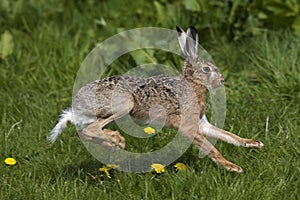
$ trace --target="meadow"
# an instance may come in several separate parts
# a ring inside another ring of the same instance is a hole
[[[151,7],[150,3],[132,3],[131,11],[127,13],[126,2],[119,3],[117,8],[112,6],[118,1],[97,3],[90,1],[77,3],[54,1],[47,3],[40,1],[15,1],[16,5],[3,1],[0,17],[0,86],[0,199],[160,199],[299,199],[300,193],[300,119],[300,39],[291,30],[265,29],[258,34],[248,35],[237,40],[226,39],[222,33],[211,31],[215,29],[200,29],[200,42],[209,53],[225,78],[227,102],[227,113],[224,128],[240,136],[260,140],[265,146],[260,150],[241,148],[219,141],[215,144],[224,157],[242,167],[246,173],[239,174],[231,173],[216,165],[207,157],[199,158],[197,148],[192,146],[175,162],[182,162],[188,166],[188,170],[176,172],[173,165],[166,166],[166,171],[160,175],[153,172],[137,174],[111,170],[111,179],[98,169],[103,165],[90,154],[77,136],[75,127],[69,126],[53,146],[49,147],[46,138],[53,127],[61,111],[69,106],[72,100],[72,91],[77,72],[82,61],[97,44],[116,33],[138,27],[156,26],[174,29],[176,24],[186,28],[190,25],[197,27],[199,22],[194,18],[184,17],[190,15],[179,8],[175,7],[175,17],[170,20],[171,11],[166,13],[167,17],[163,18],[159,2],[155,4],[156,12],[147,12]],[[135,62],[127,55],[117,62],[107,71],[108,75],[125,73]],[[143,146],[138,140],[128,139],[129,149]],[[18,162],[14,165],[8,165],[3,162],[9,156]],[[170,55],[162,55],[161,60],[168,60]],[[161,132],[160,138],[167,140]]]

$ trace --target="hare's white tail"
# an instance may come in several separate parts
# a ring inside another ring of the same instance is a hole
[[[58,137],[67,126],[68,121],[69,122],[73,123],[73,117],[72,110],[71,108],[67,108],[69,109],[63,111],[59,118],[57,123],[50,133],[49,137],[48,135],[48,140],[50,144],[54,143]]]

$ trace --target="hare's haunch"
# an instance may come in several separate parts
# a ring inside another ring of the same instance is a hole
[[[66,126],[68,121],[76,125],[80,130],[78,133],[82,139],[103,145],[112,151],[125,148],[125,140],[118,131],[114,131],[103,128],[109,123],[128,114],[137,119],[146,121],[150,119],[149,112],[153,106],[158,105],[164,109],[164,115],[159,114],[163,112],[158,112],[155,118],[165,120],[165,125],[177,129],[186,136],[193,139],[193,143],[202,151],[206,153],[214,162],[224,167],[229,171],[238,172],[243,172],[242,168],[226,160],[221,154],[205,137],[205,136],[219,139],[235,145],[254,148],[261,148],[263,143],[255,140],[242,138],[234,134],[218,128],[209,123],[205,115],[206,95],[209,90],[216,88],[223,84],[224,80],[217,67],[213,64],[198,57],[198,37],[197,30],[191,26],[185,33],[181,28],[177,27],[178,39],[182,52],[185,57],[182,75],[174,77],[170,77],[162,75],[148,78],[144,78],[132,76],[115,76],[95,81],[81,88],[77,93],[73,99],[72,108],[63,112],[58,122],[51,132],[48,139],[52,143],[56,140]]]

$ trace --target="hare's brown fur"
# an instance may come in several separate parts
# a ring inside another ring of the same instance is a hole
[[[146,121],[150,119],[149,112],[152,107],[158,105],[164,109],[164,117],[158,110],[156,118],[165,120],[165,125],[177,129],[185,135],[193,140],[193,142],[215,162],[220,165],[224,166],[227,170],[237,172],[243,172],[242,168],[226,160],[210,142],[204,137],[207,136],[220,139],[226,142],[240,146],[260,148],[264,145],[258,141],[239,137],[231,133],[211,125],[207,120],[205,115],[206,95],[209,90],[220,86],[224,81],[217,67],[211,63],[199,58],[197,54],[198,48],[198,36],[195,27],[190,27],[186,33],[181,28],[177,27],[179,43],[183,53],[186,58],[183,69],[183,74],[175,77],[170,77],[162,75],[148,78],[144,78],[132,76],[115,76],[95,81],[81,88],[73,98],[72,111],[67,111],[63,114],[61,119],[51,133],[50,140],[52,143],[61,132],[68,120],[80,127],[81,131],[78,133],[81,138],[95,142],[114,150],[120,148],[125,148],[125,140],[118,131],[113,131],[103,128],[109,123],[127,114],[137,119]]]

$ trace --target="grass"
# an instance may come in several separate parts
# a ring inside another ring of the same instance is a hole
[[[94,45],[117,32],[112,26],[100,27],[95,22],[98,6],[81,9],[90,9],[90,15],[84,15],[72,5],[65,10],[64,15],[53,5],[49,7],[49,12],[43,12],[43,4],[33,15],[40,16],[40,21],[27,20],[32,16],[28,14],[22,19],[13,18],[2,24],[0,33],[9,30],[13,36],[14,46],[13,54],[6,58],[0,60],[0,127],[0,199],[279,199],[299,199],[300,147],[299,124],[300,80],[300,41],[289,33],[270,32],[234,43],[212,41],[204,43],[226,80],[227,110],[225,128],[241,136],[261,140],[265,145],[262,150],[251,150],[232,146],[219,141],[216,146],[226,158],[243,167],[246,172],[242,174],[229,173],[217,166],[207,157],[199,159],[197,149],[193,146],[178,160],[189,165],[189,171],[176,173],[171,165],[166,168],[166,173],[157,176],[153,173],[135,174],[114,171],[110,180],[97,170],[103,165],[92,157],[75,134],[75,128],[70,126],[52,147],[48,148],[46,138],[62,109],[68,107],[71,101],[73,83],[81,62]],[[126,27],[124,18],[115,23],[115,27],[133,28],[138,19],[132,19]],[[5,166],[4,159],[8,157],[13,157],[18,161],[16,166]],[[113,11],[108,17],[118,16],[118,11]],[[149,26],[145,20],[137,26]],[[138,145],[138,140],[132,140],[133,144]],[[129,66],[130,62],[119,63]],[[156,25],[148,18],[150,25]],[[266,120],[268,119],[268,128],[266,131]]]

